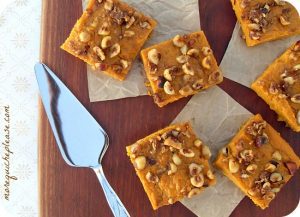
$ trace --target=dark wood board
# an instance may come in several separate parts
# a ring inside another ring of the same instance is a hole
[[[43,0],[42,16],[41,61],[47,64],[65,83],[101,124],[110,136],[110,146],[103,161],[103,166],[107,178],[133,217],[172,216],[196,216],[180,203],[174,205],[161,208],[157,211],[153,211],[140,183],[125,153],[125,146],[169,124],[183,108],[189,99],[181,100],[162,109],[158,108],[153,102],[152,98],[147,96],[97,103],[90,103],[88,98],[86,68],[84,63],[63,51],[59,47],[66,38],[77,19],[81,16],[82,12],[81,0]],[[39,142],[39,179],[40,217],[108,217],[112,216],[98,181],[92,170],[73,168],[66,165],[59,153],[43,107],[40,105]],[[200,8],[202,28],[205,32],[219,62],[221,61],[231,36],[236,20],[228,0],[201,0]],[[276,121],[277,117],[275,113],[269,109],[267,105],[249,89],[227,79],[226,79],[220,86],[223,89],[241,104],[253,113],[261,113],[265,119],[279,131],[282,135],[293,147],[296,153],[300,156],[300,135],[293,132],[281,123]],[[245,217],[256,216],[283,216],[291,212],[296,206],[299,200],[300,178],[299,172],[283,189],[267,210],[263,211],[258,208],[246,197],[230,215],[234,217],[241,216]]]

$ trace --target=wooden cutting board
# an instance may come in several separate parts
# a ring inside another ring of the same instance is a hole
[[[67,37],[76,20],[81,16],[82,11],[81,0],[43,0],[42,17],[41,61],[47,64],[65,83],[101,124],[110,136],[110,145],[103,162],[104,170],[109,181],[133,217],[170,216],[194,216],[194,214],[184,207],[181,203],[161,208],[157,211],[153,211],[140,183],[125,153],[125,146],[169,124],[187,103],[188,99],[179,101],[161,109],[154,105],[152,98],[147,96],[97,103],[90,103],[88,98],[86,68],[84,63],[63,51],[59,47]],[[39,182],[40,216],[45,217],[107,217],[112,216],[98,181],[92,170],[72,168],[66,165],[59,153],[46,116],[43,107],[40,105],[39,144]],[[200,8],[202,28],[205,32],[219,62],[224,54],[236,21],[229,0],[202,0]],[[300,135],[292,132],[289,128],[284,128],[284,124],[276,121],[276,114],[269,109],[267,105],[250,90],[232,81],[225,79],[221,87],[252,113],[261,113],[266,120],[278,130],[287,141],[291,144],[298,155],[300,155]],[[269,209],[262,211],[253,205],[249,199],[245,198],[233,212],[231,216],[282,216],[287,214],[295,208],[299,200],[300,179],[299,171],[272,203]]]

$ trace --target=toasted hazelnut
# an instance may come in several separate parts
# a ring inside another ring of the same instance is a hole
[[[233,159],[229,159],[229,171],[232,173],[237,173],[239,170],[239,166],[238,162]]]
[[[99,36],[100,35],[106,36],[110,34],[110,30],[109,32],[108,27],[109,26],[108,22],[104,22],[98,32]]]
[[[208,170],[206,176],[210,179],[212,180],[216,178],[215,177],[212,171],[210,170]]]
[[[123,69],[127,69],[129,66],[129,62],[127,60],[121,59],[120,62],[123,68]]]
[[[228,147],[224,147],[221,149],[221,153],[225,156],[228,156],[229,151]]]
[[[112,58],[118,55],[119,55],[119,54],[121,50],[121,48],[119,44],[117,43],[115,44],[110,48],[110,53],[111,51],[110,56],[110,58]]]
[[[101,48],[104,49],[105,49],[111,46],[112,37],[110,36],[107,36],[103,37],[103,38],[101,42]]]
[[[240,153],[240,157],[246,162],[251,162],[253,160],[254,156],[253,151],[250,149],[244,149],[246,150],[242,150]]]
[[[191,176],[195,176],[199,174],[202,170],[203,169],[203,165],[200,165],[195,163],[191,163],[189,166],[189,172]]]
[[[203,80],[204,79],[200,79],[196,81],[192,84],[193,89],[195,90],[199,90],[203,88],[204,87]]]
[[[168,201],[169,204],[173,204],[174,202],[175,201],[171,198],[169,198]]]
[[[176,154],[173,154],[172,158],[173,162],[177,165],[179,165],[183,162],[182,161],[179,156],[175,153]]]
[[[285,167],[287,167],[287,168],[289,171],[290,175],[294,175],[296,172],[298,168],[297,164],[293,162],[289,161],[284,163]]]
[[[282,157],[279,151],[275,151],[272,155],[272,157],[274,160],[281,161]]]
[[[187,45],[184,45],[183,48],[182,46],[180,50],[183,55],[186,55],[188,51],[188,49]]]
[[[200,193],[202,191],[198,188],[194,188],[188,193],[187,197],[190,198]]]
[[[285,83],[290,84],[288,85],[293,85],[295,83],[295,79],[293,77],[289,76],[287,77],[286,77],[283,79]]]
[[[202,145],[202,141],[200,139],[196,139],[195,141],[194,139],[194,146],[199,147]]]
[[[134,162],[135,168],[139,170],[143,170],[146,166],[146,158],[144,156],[140,156],[138,157],[134,160]]]
[[[276,193],[280,192],[280,188],[272,188],[271,191],[275,193]]]
[[[180,149],[179,153],[184,156],[188,158],[191,158],[195,156],[195,154],[191,149],[187,149],[183,148],[185,149]]]
[[[160,59],[160,55],[157,50],[158,49],[153,49],[149,51],[148,54],[148,58],[150,62],[156,65],[158,65]]]
[[[194,92],[192,88],[188,85],[185,86],[179,90],[179,94],[183,96],[188,96],[193,94]]]
[[[140,22],[140,27],[144,29],[151,29],[151,27],[150,22],[149,24],[146,20],[145,22]]]
[[[164,84],[164,90],[166,94],[170,95],[174,95],[175,93],[175,91],[173,87],[169,81],[166,81]]]
[[[257,167],[257,165],[255,164],[251,164],[247,166],[246,171],[250,173],[254,173],[256,171]]]
[[[257,147],[261,147],[261,146],[266,144],[269,143],[269,139],[266,133],[263,133],[263,135],[257,136],[255,140],[255,144]]]
[[[259,24],[254,23],[250,23],[249,25],[248,23],[248,27],[250,30],[254,30],[259,31],[261,28]]]
[[[250,31],[249,33],[249,37],[253,40],[259,40],[261,38],[261,34],[258,32],[254,31]]]
[[[182,56],[178,56],[176,59],[178,63],[182,64],[187,63],[189,59],[188,56],[184,55],[180,55]]]
[[[80,41],[85,43],[89,41],[91,38],[90,34],[84,31],[85,32],[81,32],[79,35],[79,39]]]
[[[210,150],[208,146],[206,145],[202,145],[202,155],[207,159],[209,159],[211,156],[212,155]]]
[[[267,163],[265,166],[265,170],[272,173],[273,172],[276,170],[276,166],[275,165],[271,163]]]
[[[279,182],[283,180],[283,178],[281,174],[277,172],[275,172],[271,174],[270,177],[270,181],[274,183],[277,182]]]
[[[164,145],[172,147],[176,149],[181,149],[182,147],[182,143],[177,140],[176,140],[171,137],[169,137],[164,140]]]
[[[208,81],[210,84],[214,83],[218,83],[222,81],[223,79],[223,77],[220,71],[216,71],[212,72],[209,76]]]
[[[211,67],[211,57],[210,56],[206,56],[202,61],[202,66],[206,69],[210,69]]]
[[[284,16],[280,16],[279,19],[281,24],[284,26],[285,26],[292,24],[288,21],[287,20]]]
[[[204,178],[203,173],[202,175],[201,173],[197,175],[192,177],[191,178],[190,180],[192,185],[199,188],[203,186],[204,182]]]
[[[169,81],[172,81],[171,68],[166,69],[164,70],[164,74],[163,74],[165,79]]]
[[[207,56],[212,54],[213,52],[211,48],[207,47],[202,47],[202,51],[203,55]]]
[[[184,46],[185,44],[181,36],[180,35],[176,35],[173,39],[173,43],[176,47],[180,47],[180,48]]]
[[[169,175],[173,174],[177,172],[177,167],[174,163],[170,163],[170,170],[166,173]]]
[[[264,201],[265,200],[273,200],[275,197],[275,193],[271,191],[267,193],[263,196]]]
[[[197,57],[199,54],[199,50],[197,49],[191,49],[187,51],[187,55],[194,57]]]
[[[183,72],[186,74],[191,75],[193,76],[195,73],[195,71],[194,71],[189,63],[184,63],[186,64],[182,65]]]
[[[130,18],[125,27],[127,29],[128,29],[133,25],[135,21],[135,17],[134,16],[130,17]]]
[[[300,104],[300,94],[296,94],[292,96],[291,99],[292,102],[298,104]]]
[[[159,180],[158,176],[157,176],[150,172],[149,171],[146,175],[146,179],[150,182],[155,183],[157,183]]]
[[[106,0],[105,4],[104,5],[105,10],[111,11],[113,8],[113,1],[111,0]]]
[[[135,34],[135,32],[133,31],[128,31],[130,30],[126,31],[125,31],[123,35],[125,37],[129,38],[134,36]]]
[[[247,173],[243,173],[242,175],[241,173],[241,178],[244,179],[246,179],[250,177]]]
[[[296,71],[300,70],[300,64],[298,64],[294,66],[293,69],[295,71]]]
[[[93,49],[93,50],[96,54],[101,60],[102,61],[106,60],[105,59],[105,55],[101,48],[97,46],[96,45]]]

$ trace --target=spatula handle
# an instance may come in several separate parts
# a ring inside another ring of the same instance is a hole
[[[97,176],[102,187],[108,203],[115,217],[130,217],[130,216],[125,207],[122,203],[121,201],[108,182],[104,174],[102,166],[100,165],[99,167],[95,168],[93,168]]]

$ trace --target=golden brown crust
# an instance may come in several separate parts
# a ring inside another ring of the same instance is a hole
[[[160,107],[164,106],[181,98],[196,94],[200,91],[208,88],[222,82],[223,76],[218,66],[204,33],[202,31],[182,36],[177,35],[172,39],[150,47],[141,51],[141,57],[143,61],[147,79],[149,80],[150,91],[154,98],[155,103]]]
[[[126,147],[127,153],[146,192],[153,208],[156,209],[162,206],[172,204],[187,196],[192,196],[199,193],[208,186],[215,184],[215,179],[208,162],[209,154],[207,148],[196,136],[187,122],[183,124],[177,124],[169,126],[138,141],[132,145]],[[191,176],[189,167],[191,164],[194,169]]]
[[[240,130],[227,146],[221,150],[214,164],[249,197],[253,200],[254,203],[263,209],[267,208],[272,200],[280,190],[289,180],[299,167],[300,165],[300,160],[286,141],[268,124],[264,121],[260,115],[256,115],[251,118],[242,126]]]
[[[273,0],[231,0],[231,2],[237,18],[240,24],[242,29],[248,46],[254,46],[262,43],[287,37],[300,34],[300,19],[298,14],[295,8],[291,5],[278,0],[279,4],[278,4]]]
[[[110,76],[121,81],[125,79],[131,68],[133,62],[139,51],[147,40],[157,24],[153,19],[144,15],[128,5],[118,0],[103,0],[101,4],[96,0],[90,0],[86,9],[81,17],[76,23],[70,34],[70,35],[61,47],[64,50],[84,61],[96,69],[101,71]]]

